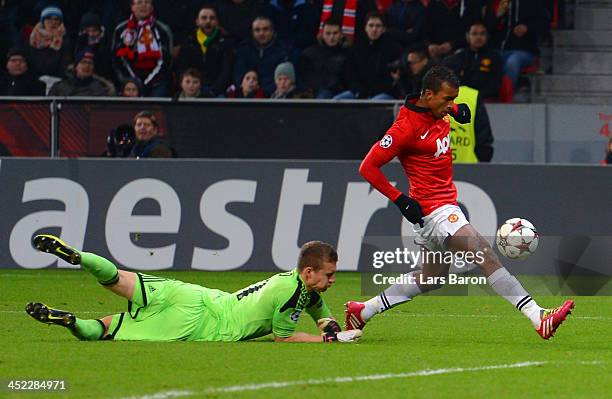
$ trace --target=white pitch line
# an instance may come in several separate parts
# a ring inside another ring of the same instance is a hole
[[[191,396],[196,393],[192,391],[184,391],[175,390],[171,391],[167,391],[135,397],[122,398],[125,399],[164,399],[181,397],[186,396]]]
[[[428,369],[411,372],[378,374],[368,375],[337,377],[321,379],[300,380],[288,381],[274,381],[256,384],[250,384],[221,387],[212,387],[202,391],[167,391],[141,396],[133,396],[123,399],[165,399],[193,395],[212,394],[254,391],[265,389],[277,389],[300,385],[320,385],[332,383],[338,384],[345,383],[367,381],[377,381],[391,379],[396,379],[457,373],[519,368],[539,366],[549,363],[548,361],[527,361],[518,363],[494,365],[475,367],[441,368],[443,369]]]
[[[465,367],[434,369],[426,369],[412,372],[379,374],[355,376],[335,377],[331,378],[287,381],[274,381],[256,384],[237,385],[222,387],[212,387],[202,391],[176,390],[166,391],[140,396],[134,396],[122,398],[123,399],[165,399],[196,395],[200,396],[202,395],[254,391],[266,389],[279,389],[299,385],[320,385],[332,383],[336,384],[367,381],[377,381],[391,379],[397,379],[457,373],[520,368],[540,366],[551,363],[556,364],[562,364],[599,365],[607,362],[596,360],[594,361],[580,361],[562,362],[540,361],[527,361],[518,363],[494,365],[475,367]]]

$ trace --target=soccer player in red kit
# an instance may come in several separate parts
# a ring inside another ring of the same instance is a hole
[[[548,309],[541,308],[522,286],[518,280],[505,269],[487,241],[471,225],[457,204],[457,192],[452,177],[452,152],[450,148],[450,116],[460,123],[470,122],[470,111],[466,104],[454,104],[460,84],[455,74],[448,68],[436,65],[424,76],[421,93],[407,98],[394,123],[381,140],[374,144],[362,162],[359,171],[368,182],[397,205],[405,218],[412,223],[416,236],[415,243],[424,247],[425,255],[429,251],[445,251],[481,254],[482,262],[476,262],[486,277],[489,284],[496,293],[503,297],[530,319],[538,334],[545,339],[549,339],[571,311],[574,305],[571,299],[558,308]],[[368,320],[392,307],[410,300],[417,295],[442,286],[431,282],[448,274],[450,264],[438,262],[434,257],[425,256],[421,270],[415,270],[404,276],[403,283],[392,285],[378,295],[363,303],[350,300],[346,305],[346,325],[348,329],[363,329]],[[409,180],[410,188],[407,196],[393,186],[382,173],[381,168],[395,157],[399,159]]]

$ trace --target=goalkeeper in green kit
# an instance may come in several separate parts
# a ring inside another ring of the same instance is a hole
[[[33,244],[36,249],[52,254],[74,265],[80,265],[97,279],[100,284],[128,300],[127,312],[107,316],[100,319],[82,319],[67,311],[58,310],[41,303],[30,303],[26,305],[26,313],[40,322],[59,325],[67,328],[80,340],[197,341],[241,341],[272,334],[277,342],[351,342],[361,337],[361,330],[341,331],[339,324],[333,318],[320,293],[328,289],[335,281],[337,254],[332,246],[323,242],[315,241],[304,244],[300,251],[297,268],[292,271],[280,273],[230,294],[226,292],[176,280],[120,270],[110,261],[92,253],[78,251],[61,241],[58,237],[42,234],[34,237]],[[322,335],[314,335],[294,331],[300,316],[305,310],[317,323]]]

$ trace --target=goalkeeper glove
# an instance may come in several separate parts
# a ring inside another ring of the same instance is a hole
[[[323,342],[340,342],[345,343],[354,342],[360,338],[362,334],[362,330],[354,329],[353,330],[349,330],[338,332],[331,332],[323,334]]]
[[[469,107],[464,102],[460,104],[454,104],[453,108],[450,114],[458,123],[463,124],[469,123],[471,119],[471,113]]]
[[[337,333],[341,331],[341,327],[340,326],[336,320],[332,318],[322,318],[317,321],[317,326],[319,329],[323,334],[330,333]]]
[[[423,215],[422,209],[419,203],[415,200],[403,194],[401,194],[394,202],[398,207],[405,218],[409,221],[414,224],[419,224],[421,228],[424,226]]]

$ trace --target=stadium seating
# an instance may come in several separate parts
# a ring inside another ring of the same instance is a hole
[[[574,30],[554,30],[554,44],[552,62],[552,74],[540,76],[535,81],[535,101],[559,103],[608,104],[612,99],[612,52],[612,27],[609,23],[612,19],[612,2],[585,0],[576,5],[574,24]]]

